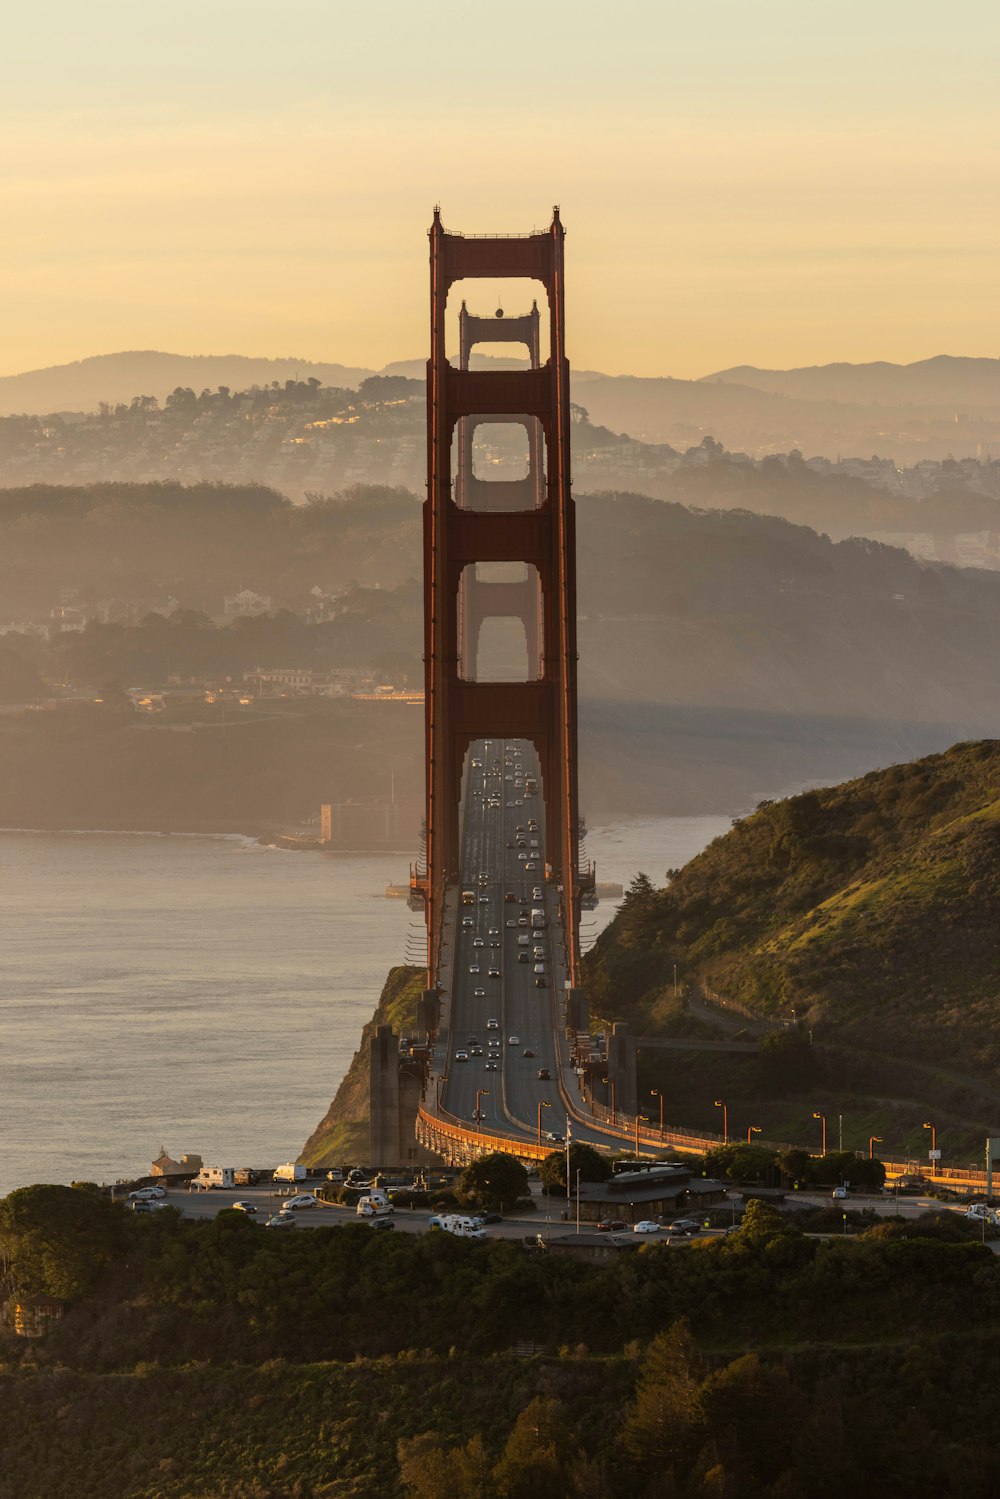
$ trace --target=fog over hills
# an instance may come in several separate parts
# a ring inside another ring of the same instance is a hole
[[[799,449],[807,455],[879,455],[904,463],[1000,450],[1000,360],[941,356],[911,364],[838,364],[786,371],[739,366],[694,380],[607,374],[585,369],[573,371],[574,397],[589,410],[593,421],[642,441],[687,446],[710,434],[730,449],[755,455]],[[96,356],[65,365],[0,377],[0,415],[96,410],[100,402],[129,403],[137,394],[162,400],[179,385],[197,391],[224,386],[234,389],[313,379],[328,387],[354,388],[374,372],[366,368],[292,358],[270,359],[231,355],[186,356],[155,351],[137,351]],[[422,379],[426,364],[419,358],[392,362],[379,373]],[[517,362],[473,356],[481,368],[509,367]]]

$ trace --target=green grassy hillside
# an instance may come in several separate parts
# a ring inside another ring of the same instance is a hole
[[[760,1020],[799,1015],[803,1032],[824,1048],[844,1047],[849,1057],[913,1062],[901,1091],[918,1100],[937,1096],[929,1080],[935,1072],[992,1100],[985,1114],[1000,1114],[1000,1094],[992,1094],[1000,1048],[1000,950],[995,935],[1000,888],[1000,742],[982,741],[774,804],[763,803],[658,891],[639,881],[615,921],[603,934],[587,961],[586,983],[593,1009],[608,1019],[627,1019],[640,1031],[696,1034],[694,1017],[672,993],[675,963],[688,1000],[708,990]],[[884,1091],[868,1069],[868,1091]]]

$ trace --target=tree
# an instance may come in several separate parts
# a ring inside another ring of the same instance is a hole
[[[591,1146],[577,1142],[572,1142],[569,1149],[570,1163],[570,1182],[575,1185],[576,1171],[580,1171],[581,1181],[598,1182],[607,1180],[613,1172],[609,1161]],[[552,1152],[542,1161],[538,1169],[541,1181],[548,1191],[566,1194],[566,1151],[561,1149]]]
[[[688,1325],[685,1321],[679,1321],[653,1339],[640,1370],[635,1403],[628,1412],[622,1436],[623,1445],[641,1472],[660,1472],[681,1466],[690,1456],[702,1419],[699,1385],[700,1368]]]
[[[0,1202],[0,1270],[5,1289],[49,1294],[69,1301],[89,1292],[115,1255],[127,1228],[121,1209],[106,1198],[75,1187],[41,1184],[15,1190]]]
[[[461,1190],[466,1193],[473,1194],[488,1208],[501,1211],[509,1207],[528,1191],[528,1179],[526,1169],[515,1157],[504,1152],[495,1152],[479,1158],[466,1168],[460,1183]]]
[[[493,1470],[493,1479],[500,1499],[551,1499],[552,1494],[566,1494],[565,1480],[572,1444],[563,1406],[560,1400],[538,1396],[533,1399],[518,1416],[500,1459]]]
[[[740,1225],[740,1237],[746,1240],[761,1242],[777,1237],[792,1231],[790,1226],[773,1205],[758,1199],[751,1199],[746,1205]]]

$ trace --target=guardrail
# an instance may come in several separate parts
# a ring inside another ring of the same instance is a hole
[[[491,1131],[473,1130],[428,1111],[421,1105],[418,1110],[416,1132],[418,1142],[444,1155],[452,1164],[457,1159],[472,1159],[479,1155],[499,1151],[532,1161],[542,1160],[551,1153],[552,1145],[541,1146],[524,1138]]]

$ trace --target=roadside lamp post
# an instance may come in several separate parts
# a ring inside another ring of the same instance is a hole
[[[883,1143],[882,1137],[874,1136],[869,1137],[869,1159],[874,1160],[874,1143]]]
[[[480,1101],[483,1096],[490,1096],[490,1090],[484,1089],[477,1089],[476,1094],[476,1103],[475,1116],[477,1123],[481,1122],[481,1117]]]
[[[761,1127],[750,1125],[747,1131],[747,1141],[748,1145],[752,1145],[752,1135],[761,1133],[762,1131]]]
[[[647,1116],[641,1116],[637,1113],[635,1120],[635,1153],[637,1158],[640,1158],[639,1135],[639,1129],[640,1121],[645,1122],[649,1122]]]
[[[580,1190],[581,1172],[582,1168],[577,1168],[575,1175],[576,1177],[576,1233],[580,1234]]]
[[[659,1132],[661,1144],[662,1144],[664,1132],[663,1097],[661,1090],[654,1089],[650,1091],[650,1096],[654,1096],[658,1098],[659,1102]]]
[[[611,1122],[613,1126],[617,1124],[616,1111],[616,1087],[614,1079],[610,1079],[606,1076],[602,1078],[602,1082],[610,1085],[611,1099]]]
[[[727,1103],[723,1100],[718,1099],[714,1101],[714,1106],[722,1109],[723,1113],[723,1143],[727,1145],[729,1143],[728,1138],[728,1110]]]
[[[932,1163],[931,1170],[939,1169],[940,1158],[937,1146],[937,1137],[936,1126],[931,1120],[923,1123],[922,1127],[931,1131],[931,1142],[930,1159]]]
[[[824,1113],[814,1111],[812,1115],[813,1118],[821,1121],[822,1141],[822,1156],[825,1157],[827,1153],[827,1119]]]
[[[438,1112],[440,1107],[440,1094],[441,1086],[447,1082],[446,1076],[438,1075],[435,1079],[435,1112]]]
[[[541,1144],[541,1129],[542,1109],[552,1106],[547,1101],[541,1100],[538,1105],[537,1114],[537,1142],[540,1147]]]

